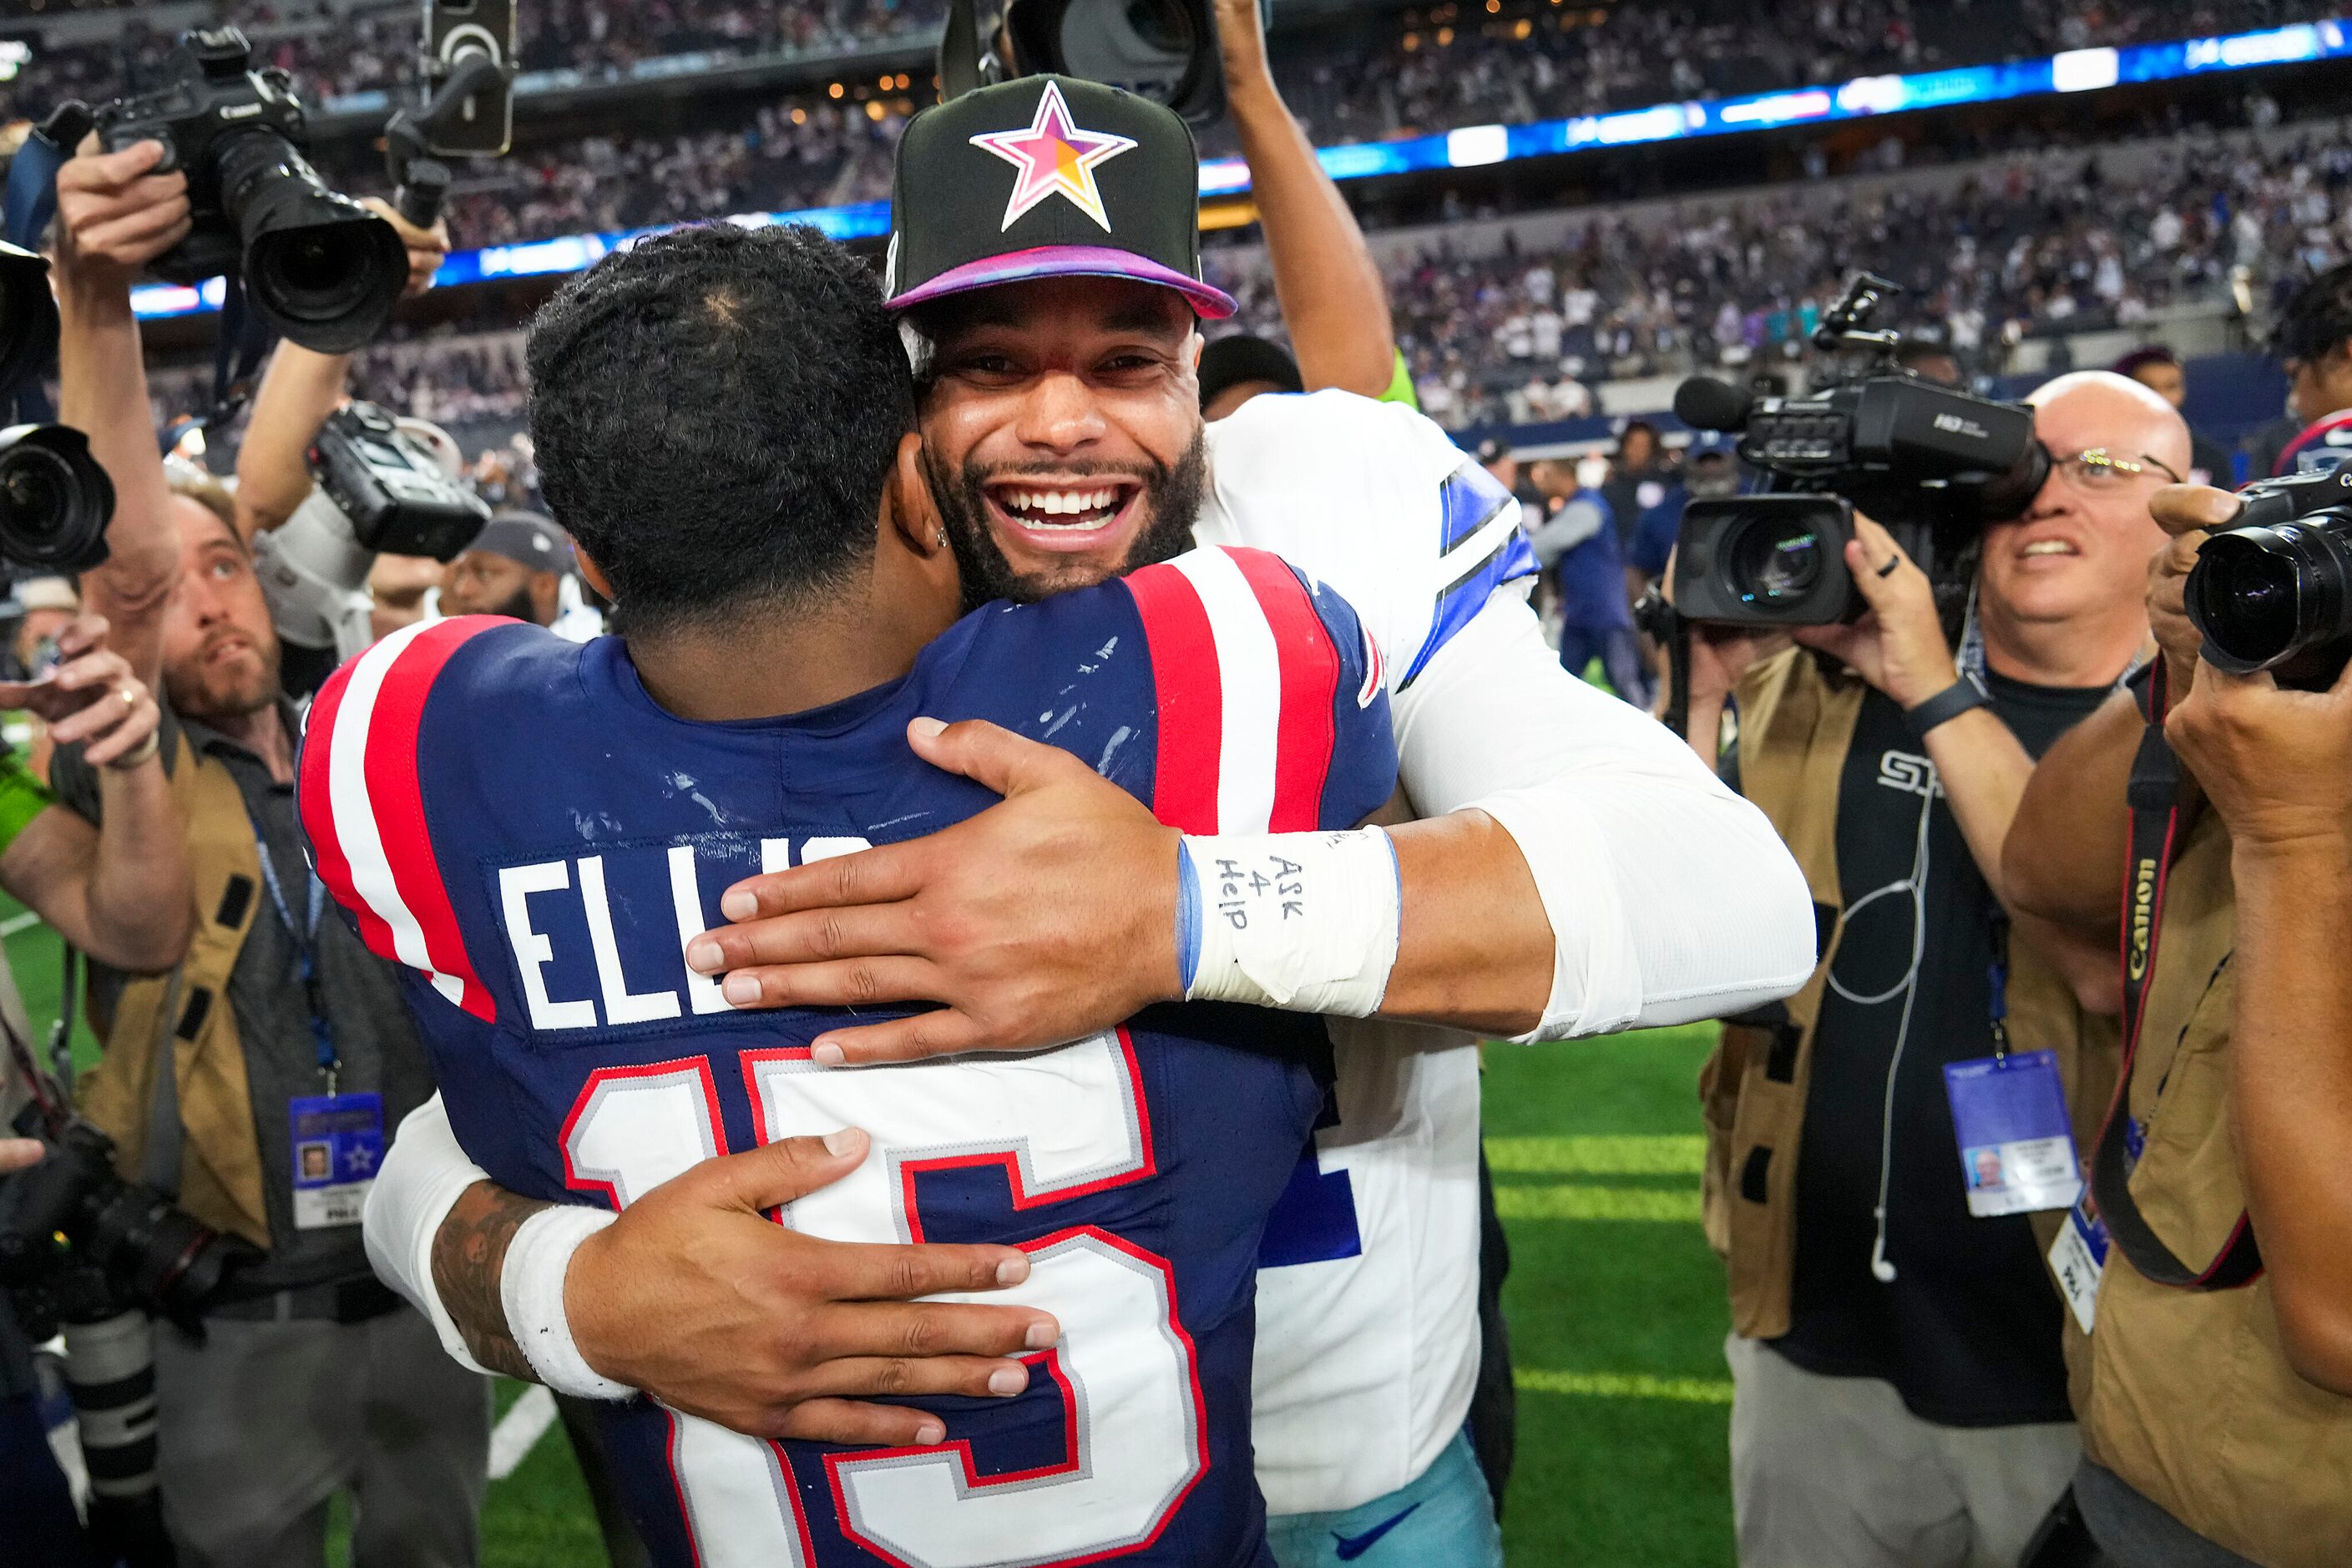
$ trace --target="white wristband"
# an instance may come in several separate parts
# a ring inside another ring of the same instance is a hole
[[[572,1258],[581,1243],[619,1217],[614,1212],[575,1205],[559,1205],[534,1214],[519,1226],[505,1256],[499,1287],[509,1333],[543,1384],[554,1392],[582,1398],[610,1401],[627,1398],[637,1391],[593,1371],[575,1345],[564,1310],[564,1285]]]
[[[1379,1009],[1398,952],[1402,889],[1393,846],[1384,831],[1366,830],[1186,837],[1180,842],[1179,952],[1188,1000],[1223,1000],[1343,1016],[1367,1016]]]

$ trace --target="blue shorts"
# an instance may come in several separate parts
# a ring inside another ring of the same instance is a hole
[[[1502,1546],[1493,1504],[1465,1432],[1458,1435],[1419,1478],[1394,1492],[1346,1511],[1268,1517],[1268,1542],[1282,1568],[1502,1568]]]

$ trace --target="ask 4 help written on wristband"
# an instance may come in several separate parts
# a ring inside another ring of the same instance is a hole
[[[1384,831],[1367,827],[1353,831],[1183,837],[1179,846],[1178,952],[1185,998],[1247,1003],[1343,1016],[1368,1016],[1378,1010],[1397,953],[1402,897],[1395,850]]]

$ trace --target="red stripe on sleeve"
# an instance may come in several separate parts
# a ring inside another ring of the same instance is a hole
[[[422,719],[432,683],[458,647],[475,636],[509,622],[495,616],[465,616],[446,621],[418,635],[399,655],[385,676],[376,700],[368,733],[364,775],[383,847],[402,900],[423,931],[428,959],[435,972],[460,979],[463,1009],[486,1022],[496,1022],[495,1005],[488,990],[470,966],[451,900],[441,877],[424,814],[418,761]]]
[[[1252,548],[1227,551],[1249,584],[1274,634],[1280,675],[1280,708],[1276,736],[1276,777],[1269,829],[1275,832],[1307,831],[1321,826],[1322,798],[1336,740],[1333,712],[1341,667],[1340,655],[1302,582],[1277,556]]]
[[[331,746],[334,726],[353,666],[348,663],[340,668],[316,695],[307,713],[297,796],[298,808],[312,847],[317,871],[330,896],[355,915],[364,944],[380,958],[398,962],[391,928],[358,896],[333,812],[330,787]]]
[[[1157,710],[1156,755],[1153,809],[1160,821],[1186,834],[1202,835],[1217,832],[1223,701],[1216,645],[1206,610],[1192,583],[1175,567],[1159,563],[1133,573],[1123,580],[1134,599],[1141,619],[1152,668]]]

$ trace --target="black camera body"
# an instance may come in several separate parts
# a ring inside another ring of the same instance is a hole
[[[2352,462],[2329,469],[2257,481],[2240,492],[2244,504],[2233,526],[2207,539],[2183,586],[2186,613],[2203,637],[2201,655],[2217,668],[2240,676],[2267,669],[2280,686],[2304,689],[2329,689],[2352,658]]]
[[[201,1310],[231,1265],[254,1254],[246,1242],[211,1231],[152,1187],[126,1182],[115,1172],[113,1142],[96,1127],[70,1113],[52,1133],[41,1127],[36,1108],[28,1107],[21,1132],[42,1137],[47,1151],[41,1163],[0,1183],[0,1279],[31,1337],[45,1340],[63,1322],[94,1322],[128,1307],[143,1309],[196,1330]]]
[[[406,249],[392,226],[354,201],[328,188],[301,154],[307,116],[286,72],[254,68],[250,47],[236,27],[191,30],[182,36],[164,86],[103,105],[93,117],[102,145],[111,153],[152,139],[168,150],[156,172],[186,171],[193,227],[187,237],[151,265],[155,277],[184,285],[233,271],[243,278],[255,310],[283,336],[320,353],[348,353],[364,344],[379,331],[407,280]]]
[[[394,418],[376,405],[353,401],[329,417],[308,451],[312,475],[351,525],[356,543],[367,552],[425,556],[446,562],[470,545],[490,516],[490,508],[465,486],[447,478],[434,456],[399,429]]]
[[[1823,349],[1866,352],[1859,371],[1804,399],[1759,398],[1722,382],[1694,376],[1677,390],[1675,411],[1687,425],[1738,434],[1739,457],[1766,474],[1775,488],[1758,494],[1690,502],[1677,535],[1674,605],[1686,618],[1719,624],[1784,627],[1855,620],[1864,606],[1843,559],[1856,508],[1876,520],[1948,590],[1957,584],[1985,524],[2020,515],[2048,476],[2051,458],[2033,435],[2033,411],[1925,382],[1898,367],[1896,332],[1866,331],[1869,316],[1898,286],[1864,273],[1825,316],[1814,340]]]

